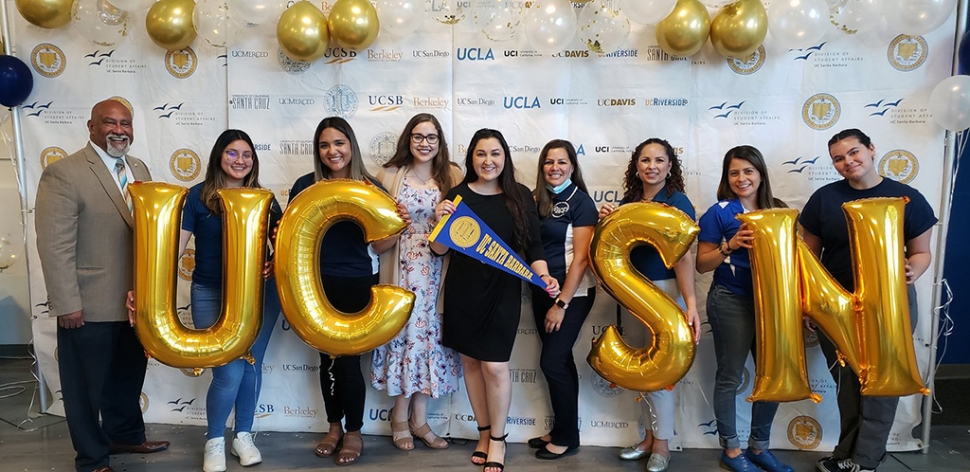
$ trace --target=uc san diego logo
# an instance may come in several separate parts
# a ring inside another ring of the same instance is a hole
[[[66,65],[66,57],[62,50],[56,45],[48,43],[43,43],[36,46],[32,51],[30,56],[32,65],[36,72],[45,77],[52,78],[58,77],[64,72]]]
[[[339,116],[346,119],[353,117],[357,110],[358,106],[358,101],[357,94],[348,86],[341,84],[337,84],[326,91],[325,100],[325,107],[327,112],[332,115]]]
[[[830,128],[835,125],[840,116],[841,108],[840,104],[834,96],[826,93],[820,93],[812,96],[807,100],[803,106],[802,114],[803,120],[810,128],[817,130],[825,130]]]
[[[914,154],[908,151],[900,149],[896,149],[888,152],[881,158],[878,164],[878,171],[883,177],[898,181],[899,183],[907,184],[914,180],[919,170],[919,164]]]
[[[727,62],[730,69],[737,74],[742,75],[749,75],[754,73],[761,69],[765,62],[766,52],[763,46],[759,46],[757,50],[750,56],[744,59],[728,58]]]
[[[897,70],[906,72],[914,70],[920,67],[925,61],[928,55],[928,45],[922,36],[916,36],[900,35],[893,39],[888,48],[887,57],[890,64]]]
[[[48,147],[41,151],[40,159],[41,159],[42,168],[45,169],[52,163],[64,158],[67,157],[67,153],[62,149],[58,147]]]
[[[186,48],[167,52],[165,56],[165,66],[167,71],[174,77],[181,79],[189,77],[194,73],[198,65],[198,58],[191,46]]]
[[[397,135],[391,132],[381,132],[371,139],[370,145],[371,157],[376,164],[382,165],[389,161],[396,151],[396,144],[398,139]]]
[[[788,437],[791,444],[801,449],[814,449],[818,447],[822,439],[822,428],[819,422],[815,419],[809,416],[797,416],[788,424]]]
[[[175,151],[170,158],[170,169],[172,173],[178,180],[186,182],[192,181],[200,174],[201,166],[201,162],[199,156],[193,151],[189,149],[183,148]]]
[[[194,249],[186,249],[179,261],[178,274],[180,278],[187,281],[191,281],[195,266]]]

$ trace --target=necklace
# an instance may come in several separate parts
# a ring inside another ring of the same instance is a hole
[[[420,181],[421,181],[422,185],[428,185],[429,181],[434,177],[431,173],[427,178],[421,178],[413,168],[409,170],[410,174]]]

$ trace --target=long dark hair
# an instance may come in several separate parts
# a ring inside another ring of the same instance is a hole
[[[253,160],[250,172],[243,180],[242,187],[251,188],[262,188],[258,181],[259,167],[259,161],[254,144],[249,135],[243,131],[235,129],[228,129],[221,133],[211,149],[200,198],[208,209],[215,215],[222,215],[222,210],[217,189],[226,188],[227,176],[221,165],[223,152],[233,142],[239,140],[245,141],[252,151]]]
[[[420,124],[426,122],[432,123],[435,128],[439,138],[437,145],[438,149],[432,163],[432,174],[442,195],[448,192],[456,184],[452,180],[451,174],[453,166],[457,167],[451,160],[449,148],[442,128],[440,123],[434,115],[426,113],[416,115],[409,120],[398,140],[395,155],[384,165],[385,169],[392,166],[402,170],[410,167],[414,160],[410,147],[412,134],[415,127]]]
[[[482,128],[473,135],[467,150],[465,164],[466,171],[463,183],[467,184],[477,181],[479,177],[473,165],[474,152],[478,142],[484,139],[494,138],[498,140],[505,155],[505,160],[502,172],[498,178],[498,186],[502,191],[507,208],[513,216],[515,244],[521,249],[527,248],[529,244],[528,220],[525,209],[526,203],[515,179],[515,170],[510,149],[504,137],[500,131]]]
[[[670,198],[676,191],[684,192],[685,186],[680,162],[672,146],[666,140],[658,138],[650,138],[638,145],[632,154],[624,178],[624,191],[623,202],[633,202],[640,201],[643,197],[643,183],[638,175],[637,164],[641,152],[647,145],[658,144],[662,146],[671,165],[666,184],[666,196]]]
[[[721,179],[717,191],[717,200],[726,200],[738,198],[729,183],[729,170],[732,159],[740,159],[748,162],[760,173],[761,181],[757,190],[756,204],[758,210],[780,207],[787,208],[786,204],[772,195],[769,176],[763,156],[759,150],[750,145],[741,145],[728,150],[723,159]]]
[[[314,169],[315,181],[331,178],[331,170],[322,161],[319,148],[320,142],[320,136],[323,130],[330,128],[336,129],[347,137],[351,146],[351,178],[354,180],[359,180],[363,181],[368,180],[372,182],[376,181],[372,175],[368,172],[364,164],[362,155],[354,132],[349,123],[344,119],[340,117],[329,117],[323,119],[318,125],[314,134],[313,140],[314,146]]]
[[[539,155],[536,186],[533,194],[535,197],[539,214],[542,219],[548,218],[552,212],[553,204],[553,197],[552,193],[546,186],[543,169],[545,161],[549,152],[554,149],[564,149],[573,168],[571,180],[574,184],[584,192],[588,194],[588,191],[579,164],[575,148],[570,141],[561,139],[554,139],[546,144],[542,149]]]

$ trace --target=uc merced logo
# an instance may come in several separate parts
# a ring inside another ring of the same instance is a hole
[[[325,104],[326,110],[330,115],[339,116],[346,119],[353,117],[357,110],[358,106],[358,101],[357,94],[348,86],[341,84],[337,84],[329,89],[326,93],[325,98]]]
[[[914,180],[919,170],[919,164],[914,154],[908,151],[900,149],[896,149],[888,152],[881,158],[878,164],[878,171],[883,177],[898,181],[899,183],[907,184]]]
[[[832,95],[825,93],[820,93],[812,96],[805,102],[802,112],[803,121],[811,128],[819,131],[828,129],[835,125],[839,118],[841,113],[841,106],[837,99]]]
[[[64,158],[67,157],[67,153],[62,149],[58,147],[48,147],[41,151],[41,155],[40,156],[41,160],[42,168],[45,169],[52,163]]]
[[[198,58],[191,46],[186,48],[167,52],[165,56],[165,65],[168,72],[174,77],[181,79],[190,77],[195,71],[198,65]]]
[[[762,68],[765,62],[766,56],[766,51],[762,44],[752,55],[751,55],[744,59],[728,58],[727,62],[730,69],[737,74],[742,75],[750,75],[756,72]]]
[[[788,437],[791,444],[803,450],[817,448],[821,442],[822,438],[822,428],[820,424],[816,419],[809,416],[797,416],[788,424]]]
[[[64,53],[58,46],[48,43],[43,43],[36,46],[32,51],[30,56],[32,65],[36,72],[45,77],[52,78],[57,77],[63,73],[66,67],[66,57]]]
[[[929,49],[927,44],[922,36],[900,35],[893,39],[888,48],[887,55],[889,63],[896,69],[900,71],[906,72],[914,70],[920,67],[925,61],[928,55]]]
[[[376,164],[383,165],[391,159],[396,151],[396,147],[398,136],[391,132],[382,132],[373,137],[370,144],[371,157]]]
[[[173,175],[179,180],[185,182],[189,182],[193,180],[200,174],[201,166],[199,155],[190,149],[183,148],[175,151],[170,158],[170,169]]]

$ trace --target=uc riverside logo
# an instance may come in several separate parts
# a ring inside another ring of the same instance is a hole
[[[36,46],[31,53],[31,62],[35,70],[41,75],[48,78],[53,78],[57,77],[63,73],[66,67],[66,57],[62,50],[56,45],[48,43],[43,43]]]
[[[811,128],[819,131],[828,129],[835,125],[840,116],[841,110],[840,102],[833,96],[826,93],[820,93],[812,96],[804,103],[802,113],[803,121]]]
[[[201,166],[201,162],[199,156],[193,151],[189,149],[183,148],[175,151],[170,158],[170,169],[173,175],[179,180],[185,182],[189,182],[193,180],[200,174]]]
[[[914,154],[908,151],[900,149],[896,149],[888,152],[881,158],[878,164],[879,173],[884,177],[906,184],[914,180],[919,170],[919,164]]]
[[[180,50],[168,51],[165,56],[165,66],[169,73],[174,77],[181,79],[189,77],[194,73],[198,65],[198,57],[190,46]]]

